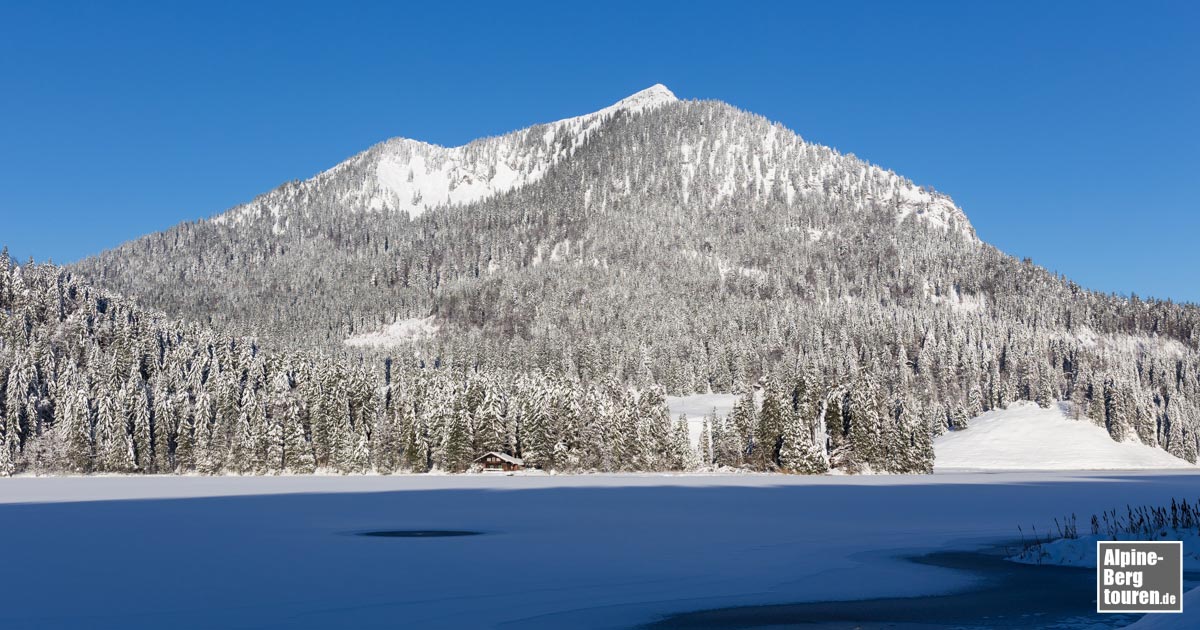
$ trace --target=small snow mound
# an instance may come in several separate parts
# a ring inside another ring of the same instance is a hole
[[[1191,572],[1200,570],[1200,554],[1197,550],[1200,543],[1200,535],[1192,528],[1169,528],[1158,530],[1152,534],[1123,532],[1113,536],[1102,536],[1094,534],[1082,535],[1077,538],[1061,538],[1029,547],[1007,559],[1013,562],[1024,564],[1066,566],[1084,568],[1095,568],[1097,564],[1097,542],[1110,540],[1125,541],[1181,541],[1183,546],[1182,562],[1184,571]]]
[[[958,470],[1110,470],[1190,468],[1194,466],[1159,449],[1135,442],[1115,443],[1106,430],[1087,421],[1074,420],[1066,416],[1062,405],[1046,410],[1029,401],[1011,404],[1007,409],[990,411],[970,421],[968,429],[946,433],[935,440],[935,472]]]
[[[1182,604],[1183,612],[1178,614],[1162,613],[1145,615],[1138,621],[1125,628],[1135,630],[1189,630],[1200,627],[1200,588],[1193,588],[1183,594]]]

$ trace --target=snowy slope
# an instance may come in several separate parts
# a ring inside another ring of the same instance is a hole
[[[309,214],[336,210],[352,212],[378,211],[404,213],[414,218],[438,206],[470,204],[538,181],[558,162],[569,159],[610,120],[622,113],[632,114],[666,106],[679,101],[669,89],[659,83],[590,114],[534,126],[500,136],[479,139],[458,147],[444,147],[401,137],[385,141],[305,181],[289,183],[211,219],[215,224],[235,224],[270,217],[277,233]],[[713,177],[716,187],[703,199],[691,194],[690,203],[716,204],[740,190],[753,190],[764,201],[779,187],[789,203],[809,194],[830,194],[854,199],[861,207],[867,200],[893,204],[898,222],[912,215],[934,226],[959,232],[977,241],[967,216],[946,196],[918,185],[888,170],[861,161],[855,156],[805,142],[798,134],[764,120],[753,137],[735,137],[717,130],[697,144],[681,143],[677,148],[683,166],[679,176],[687,187],[702,190],[707,186],[696,178]],[[807,158],[818,156],[820,166],[813,168]]]
[[[1195,468],[1190,464],[1162,450],[1134,442],[1119,443],[1112,440],[1107,431],[1089,422],[1070,419],[1062,406],[1044,410],[1032,402],[1018,402],[1003,410],[991,411],[971,420],[967,429],[944,434],[935,440],[935,471],[960,470],[1097,470]]]
[[[213,219],[217,223],[236,222],[269,214],[279,221],[287,221],[289,208],[303,204],[306,189],[330,185],[345,187],[339,193],[343,209],[406,212],[414,218],[436,206],[468,204],[537,181],[554,164],[571,156],[605,121],[621,112],[634,113],[676,101],[675,95],[663,85],[654,85],[594,113],[536,126],[501,136],[480,139],[459,147],[445,147],[404,138],[388,140],[298,185],[283,187]]]

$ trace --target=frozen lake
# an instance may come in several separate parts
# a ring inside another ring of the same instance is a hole
[[[805,619],[805,630],[1045,630],[1108,630],[1126,627],[1142,616],[1134,614],[1101,614],[1095,611],[1095,569],[1021,564],[1005,561],[1012,547],[1000,546],[980,551],[944,551],[911,558],[912,563],[962,570],[980,579],[968,589],[919,597],[880,598],[852,601],[835,601],[709,609],[673,616],[645,626],[643,630],[712,630],[717,628],[760,629],[795,627],[798,619]],[[1185,575],[1185,589],[1195,585],[1195,575]]]
[[[1095,511],[1198,495],[1200,474],[1148,473],[969,473],[911,477],[787,477],[760,475],[406,476],[384,477],[162,478],[0,478],[0,525],[6,570],[0,574],[2,628],[630,628],[674,614],[714,608],[938,594],[979,586],[980,578],[967,571],[901,559],[933,551],[979,549],[1017,537],[1017,525],[1044,530],[1054,518],[1075,512],[1083,523]],[[470,536],[361,536],[356,533],[396,531],[479,532]]]

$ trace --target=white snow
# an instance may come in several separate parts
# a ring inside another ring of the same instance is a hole
[[[275,233],[286,233],[294,214],[335,208],[347,212],[371,211],[405,213],[414,218],[435,207],[470,204],[538,181],[556,164],[569,158],[618,112],[638,113],[678,101],[674,94],[660,83],[593,113],[539,125],[455,147],[446,147],[399,137],[381,143],[305,181],[289,183],[211,219],[214,223],[235,225],[261,217],[271,217]],[[843,195],[862,210],[876,201],[894,205],[897,223],[912,215],[936,227],[959,232],[975,243],[979,241],[965,214],[949,197],[917,185],[891,171],[859,161],[855,156],[805,142],[800,136],[779,125],[764,123],[759,134],[735,136],[728,128],[716,130],[696,144],[679,143],[684,202],[716,205],[740,189],[764,200],[780,190],[789,204],[808,194]],[[633,194],[633,185],[627,174],[609,183],[613,194]],[[693,179],[700,176],[720,178],[712,193],[692,186]],[[585,205],[593,202],[591,189],[585,192]],[[598,192],[601,205],[606,203],[608,193]],[[818,168],[807,166],[814,158],[821,162]],[[819,240],[823,235],[811,234],[810,239]]]
[[[445,147],[405,138],[390,139],[304,182],[282,187],[212,219],[216,223],[239,223],[249,218],[270,215],[274,216],[276,232],[282,231],[288,220],[284,210],[294,198],[312,195],[347,171],[358,171],[368,176],[352,176],[355,186],[340,193],[339,206],[349,210],[404,212],[415,218],[433,207],[468,204],[538,181],[552,165],[572,155],[607,120],[620,111],[634,113],[674,102],[678,99],[664,86],[657,84],[593,113],[535,126],[501,136],[480,139],[459,147]]]
[[[1181,530],[1166,529],[1151,536],[1123,533],[1113,537],[1085,534],[1073,539],[1061,538],[1035,546],[1010,558],[1013,561],[1026,564],[1039,564],[1093,568],[1097,565],[1096,550],[1096,541],[1101,540],[1141,540],[1181,541],[1183,545],[1183,569],[1189,572],[1200,571],[1200,536],[1195,529]],[[1080,529],[1088,527],[1087,523],[1078,523]]]
[[[930,284],[926,281],[924,285],[924,295],[933,303],[948,306],[950,310],[962,313],[974,313],[986,309],[985,297],[981,294],[961,294],[956,287],[950,287],[949,292],[939,295]]]
[[[910,215],[915,214],[920,218],[942,229],[959,229],[967,233],[965,215],[953,202],[950,198],[942,194],[930,191],[922,186],[896,186],[895,193],[898,200],[898,209],[897,222],[902,221]],[[973,237],[973,230],[969,234]]]
[[[1200,626],[1200,588],[1194,588],[1184,593],[1182,601],[1184,612],[1176,614],[1163,613],[1146,615],[1136,622],[1125,628],[1133,630],[1193,630]]]
[[[690,439],[693,445],[697,444],[703,427],[705,415],[714,412],[720,417],[727,417],[738,400],[738,396],[731,394],[710,394],[683,396],[667,396],[666,400],[672,420],[676,420],[681,416],[686,416],[688,425]]]
[[[767,199],[780,185],[788,203],[792,203],[797,195],[824,194],[843,195],[862,210],[872,201],[893,205],[897,224],[912,216],[936,228],[959,233],[975,244],[980,241],[965,214],[948,196],[915,184],[891,171],[861,161],[852,154],[842,154],[828,148],[806,143],[800,136],[778,125],[766,125],[753,135],[734,136],[728,129],[718,130],[711,142],[702,142],[697,146],[686,144],[680,146],[683,169],[681,174],[686,199],[691,200],[691,182],[698,174],[698,168],[707,164],[708,177],[718,173],[719,182],[712,195],[705,196],[706,203],[716,204],[740,190],[752,192],[761,199]],[[797,161],[797,156],[818,157],[822,165],[815,169],[798,166],[808,161]]]
[[[1195,492],[1198,475],[1157,473],[1001,473],[918,476],[800,477],[769,475],[691,475],[259,477],[0,478],[0,528],[6,535],[4,566],[20,568],[0,573],[1,625],[5,629],[116,628],[419,628],[626,629],[670,613],[729,606],[941,593],[962,588],[972,579],[959,571],[910,563],[897,558],[942,548],[973,549],[1016,538],[1016,524],[1041,523],[1067,512],[1092,513],[1127,503],[1156,503]],[[380,529],[462,529],[486,532],[476,537],[429,539],[363,538],[352,533]]]
[[[722,282],[726,280],[730,272],[734,272],[742,276],[761,284],[765,283],[769,277],[769,273],[763,270],[751,267],[729,265],[719,258],[716,258],[717,269]]]
[[[1112,440],[1106,430],[1087,421],[1068,418],[1064,403],[1044,410],[1034,403],[1018,401],[1004,410],[990,411],[970,421],[967,429],[949,432],[935,439],[935,471],[960,470],[1116,470],[1190,468],[1194,466],[1159,449],[1135,442],[1118,443]]]
[[[1009,559],[1020,563],[1093,568],[1097,565],[1096,550],[1096,540],[1111,540],[1088,534],[1075,539],[1059,539],[1038,546]],[[1200,588],[1193,588],[1183,594],[1183,613],[1147,614],[1138,621],[1126,627],[1141,630],[1189,630],[1200,627]],[[1118,535],[1117,540],[1164,540],[1181,541],[1183,545],[1183,570],[1189,572],[1200,571],[1200,537],[1195,530],[1180,531],[1164,531],[1153,537],[1146,537],[1142,535]]]
[[[356,335],[344,340],[344,344],[351,347],[372,347],[384,349],[402,347],[400,346],[434,336],[440,327],[435,321],[434,315],[423,318],[411,318],[399,320],[380,330]]]
[[[1139,357],[1151,355],[1174,358],[1181,358],[1187,354],[1187,346],[1175,339],[1143,335],[1113,334],[1099,334],[1088,327],[1081,327],[1074,331],[1071,337],[1089,348],[1098,348]]]

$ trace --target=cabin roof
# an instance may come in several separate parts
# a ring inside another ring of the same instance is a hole
[[[516,465],[523,465],[523,460],[503,453],[493,451],[485,454],[474,460],[478,462],[490,456],[495,456],[508,463]]]

